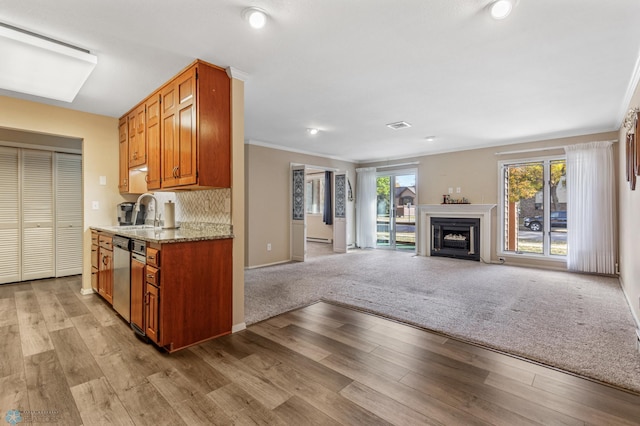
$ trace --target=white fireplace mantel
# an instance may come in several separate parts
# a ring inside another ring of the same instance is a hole
[[[431,239],[431,217],[476,218],[480,219],[480,259],[485,263],[490,263],[491,259],[491,247],[492,225],[491,214],[496,204],[430,204],[426,205],[417,205],[418,218],[417,223],[417,254],[425,256],[430,256],[431,251],[429,243]]]

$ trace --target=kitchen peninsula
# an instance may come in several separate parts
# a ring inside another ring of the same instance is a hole
[[[146,242],[146,265],[131,269],[131,322],[141,329],[149,340],[170,352],[213,338],[231,333],[232,319],[232,231],[231,225],[217,224],[184,224],[178,229],[165,229],[149,226],[95,226],[90,227],[97,243],[94,270],[96,275],[91,285],[110,304],[109,290],[100,291],[113,286],[114,273],[108,271],[110,238],[118,236]],[[104,257],[97,254],[102,250],[107,253]],[[105,249],[101,244],[106,241]]]

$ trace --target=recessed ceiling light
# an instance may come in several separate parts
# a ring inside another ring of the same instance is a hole
[[[429,136],[425,137],[425,139],[427,142],[432,142],[436,140],[436,137],[434,136]]]
[[[242,13],[242,17],[249,22],[250,26],[256,29],[260,29],[264,27],[266,23],[268,14],[262,9],[255,7],[250,7],[245,9],[244,9]]]
[[[499,20],[504,19],[508,17],[512,11],[514,5],[512,0],[498,0],[491,4],[490,9],[491,15],[494,19]]]
[[[396,130],[400,129],[407,128],[411,127],[411,124],[407,122],[403,121],[398,121],[400,122],[397,122],[386,124],[386,126],[392,129]]]
[[[315,135],[319,133],[319,129],[315,128],[306,128],[307,132],[311,135]]]

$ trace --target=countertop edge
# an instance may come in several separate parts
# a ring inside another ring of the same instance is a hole
[[[189,242],[223,239],[233,239],[234,235],[231,233],[190,230],[152,228],[132,230],[120,229],[116,226],[99,226],[93,225],[88,228],[93,230],[143,241],[162,244],[172,243]]]

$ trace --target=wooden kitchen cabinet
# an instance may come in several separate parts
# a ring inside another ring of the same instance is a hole
[[[118,188],[120,193],[129,193],[129,177],[128,154],[128,121],[127,117],[122,117],[119,121],[119,179]]]
[[[128,162],[129,168],[132,168],[142,166],[146,163],[146,114],[145,103],[142,103],[130,112],[128,118],[128,138],[129,142],[128,151]]]
[[[147,157],[147,170],[145,179],[148,191],[161,188],[161,163],[160,165],[161,158],[160,129],[161,125],[160,118],[160,91],[149,97],[146,101],[146,131],[147,147],[146,151]]]
[[[232,238],[200,241],[158,244],[153,243],[147,249],[145,309],[146,333],[150,340],[171,352],[190,346],[209,339],[231,333],[232,321]]]
[[[147,190],[168,189],[189,189],[230,188],[231,117],[230,102],[231,81],[223,68],[197,60],[164,85],[128,114],[129,167],[133,168],[147,164]]]
[[[105,235],[99,235],[99,240],[98,255],[99,259],[98,274],[98,281],[97,285],[99,294],[108,302],[111,304],[113,303],[113,256],[112,237]]]
[[[145,329],[145,324],[144,320],[145,314],[145,297],[146,293],[145,284],[145,263],[144,263],[132,257],[131,264],[131,278],[130,280],[131,290],[130,320],[132,325],[133,325],[142,333]]]
[[[146,284],[145,320],[146,321],[145,332],[146,336],[152,341],[158,344],[160,335],[159,332],[159,291],[158,287],[147,282]]]
[[[93,290],[97,293],[99,292],[98,282],[99,266],[99,248],[98,233],[95,231],[91,231],[91,242],[92,240],[91,249],[91,285]]]

